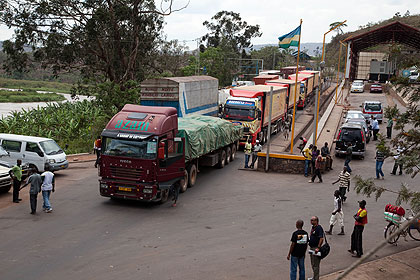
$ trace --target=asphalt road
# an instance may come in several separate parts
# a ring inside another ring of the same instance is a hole
[[[313,215],[319,216],[321,224],[326,228],[333,208],[333,182],[345,160],[337,158],[334,163],[334,171],[324,174],[324,183],[309,184],[302,175],[264,173],[238,170],[243,164],[243,158],[240,152],[237,159],[223,169],[203,169],[199,175],[196,186],[180,196],[178,207],[172,208],[168,202],[162,206],[132,202],[118,202],[99,196],[97,173],[91,162],[74,164],[70,169],[57,173],[57,189],[51,198],[54,211],[50,213],[39,213],[33,217],[30,213],[27,189],[22,191],[22,204],[11,204],[11,193],[0,196],[0,279],[44,279],[177,279],[288,279],[289,263],[286,258],[296,219],[301,218],[305,221],[304,229],[310,230],[309,218]],[[330,255],[321,262],[321,273],[325,274],[348,267],[355,259],[350,257],[347,251],[353,226],[352,214],[357,210],[357,200],[363,199],[352,191],[344,207],[346,231],[346,236],[337,236],[338,228],[329,239],[332,249]],[[383,218],[383,209],[386,204],[395,201],[394,195],[385,194],[377,203],[374,198],[366,198],[369,221],[364,233],[364,247],[367,251],[383,239],[383,230],[386,223]],[[406,175],[400,176],[389,175],[393,162],[390,158],[384,163],[385,180],[379,183],[397,190],[402,181],[419,190],[420,177],[413,179]],[[350,164],[355,173],[367,177],[374,177],[374,145],[369,144],[365,160],[353,160]],[[407,242],[402,239],[397,246],[390,245],[379,251],[374,259],[420,245],[409,238]],[[351,98],[353,105],[365,98],[364,94]],[[311,276],[309,258],[306,258],[307,277]],[[386,102],[385,95],[374,95],[379,99]],[[385,125],[381,124],[381,130],[385,133]]]

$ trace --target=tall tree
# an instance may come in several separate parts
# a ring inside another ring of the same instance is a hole
[[[343,32],[342,27],[346,27],[348,25],[345,23],[341,25],[336,28],[335,31],[338,34],[336,35],[343,34]],[[330,30],[334,28],[338,25],[342,23],[340,22],[334,22],[330,24]]]

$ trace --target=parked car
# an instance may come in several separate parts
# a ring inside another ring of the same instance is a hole
[[[364,82],[360,80],[356,80],[354,81],[353,82],[351,88],[351,92],[359,92],[363,93],[364,91]]]
[[[66,159],[66,155],[54,140],[48,138],[29,136],[10,134],[0,134],[0,144],[9,155],[9,157],[2,160],[15,165],[17,159],[21,159],[23,166],[27,164],[29,168],[33,168],[38,172],[43,172],[48,168],[53,171],[64,169],[68,167],[68,162]]]
[[[383,92],[383,88],[381,84],[377,83],[373,84],[372,84],[370,88],[370,93],[381,93]]]
[[[362,119],[360,118],[364,119],[364,116],[362,111],[350,110],[351,111],[347,111],[346,116],[343,118],[345,118],[345,122],[346,122],[350,119]]]
[[[412,71],[410,72],[409,81],[412,82],[417,82],[419,80],[420,74],[418,71]]]
[[[336,145],[335,146],[335,152],[336,156],[345,155],[347,150],[347,143],[351,143],[353,150],[353,155],[359,156],[363,159],[366,151],[366,136],[363,128],[360,124],[352,123],[346,123],[341,126],[337,138],[335,141]]]
[[[361,107],[363,111],[363,117],[364,115],[365,119],[369,119],[373,116],[374,118],[375,116],[379,123],[382,123],[383,117],[383,110],[382,105],[380,101],[366,101],[362,103]]]
[[[358,124],[362,126],[364,130],[366,138],[366,143],[369,143],[370,141],[371,136],[366,121],[364,117],[360,118],[354,118],[348,119],[347,118],[346,123],[354,123]]]

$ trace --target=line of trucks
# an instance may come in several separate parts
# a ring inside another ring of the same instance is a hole
[[[195,185],[199,169],[203,166],[213,166],[221,168],[233,160],[240,145],[245,143],[249,137],[254,143],[258,138],[264,143],[267,136],[269,99],[268,98],[271,87],[273,87],[272,123],[274,132],[278,131],[288,112],[293,106],[295,83],[293,79],[280,79],[278,75],[256,77],[256,85],[236,87],[230,90],[230,94],[221,110],[218,106],[218,80],[208,76],[154,79],[144,81],[141,86],[142,97],[139,105],[128,104],[110,120],[102,133],[102,151],[99,163],[99,189],[102,196],[114,198],[148,201],[164,202],[168,199],[171,188],[177,185],[182,193]],[[299,73],[297,89],[302,108],[313,95],[314,81],[317,74]]]

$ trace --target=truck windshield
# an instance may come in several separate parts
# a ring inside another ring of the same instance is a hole
[[[46,140],[48,141],[43,141],[39,143],[42,148],[47,155],[52,155],[59,154],[63,153],[63,151],[54,140]]]
[[[105,138],[105,147],[103,147],[103,155],[121,156],[138,158],[145,159],[155,159],[157,151],[157,141],[155,138],[143,141],[139,140],[130,140],[111,138]]]
[[[225,106],[225,111],[224,118],[227,119],[232,120],[236,120],[251,121],[255,120],[255,108],[245,108],[231,107],[227,106],[226,108]]]

